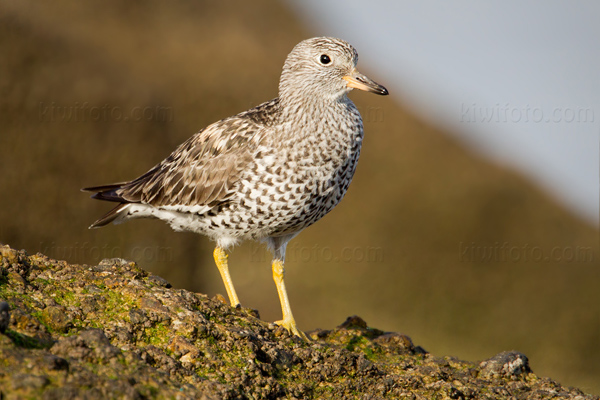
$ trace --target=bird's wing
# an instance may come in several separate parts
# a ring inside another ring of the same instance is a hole
[[[247,112],[216,122],[193,136],[181,145],[168,157],[149,171],[135,180],[121,184],[83,189],[87,191],[98,191],[93,197],[97,199],[127,203],[141,203],[161,207],[185,210],[206,206],[213,206],[228,200],[234,192],[234,187],[239,180],[242,172],[249,167],[253,160],[256,148],[266,136],[267,128],[270,124],[269,115],[276,104],[272,101]]]

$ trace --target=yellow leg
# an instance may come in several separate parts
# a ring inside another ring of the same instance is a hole
[[[235,307],[240,304],[229,272],[228,265],[228,256],[222,248],[216,247],[213,253],[214,259],[222,278],[224,284],[232,307]]]
[[[291,309],[284,281],[284,265],[282,260],[274,260],[272,265],[273,277],[276,285],[280,300],[283,315],[283,319],[274,323],[281,326],[282,326],[295,335],[307,341],[310,341],[305,334],[297,328]]]

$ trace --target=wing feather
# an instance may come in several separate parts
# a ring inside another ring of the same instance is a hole
[[[191,206],[214,205],[228,201],[235,192],[236,186],[242,174],[252,163],[259,145],[268,133],[267,127],[272,125],[276,118],[279,100],[275,99],[246,112],[217,122],[200,131],[178,147],[170,156],[143,175],[132,181],[119,184],[102,186],[85,189],[92,191],[99,189],[94,198],[125,203],[141,203],[156,206]]]

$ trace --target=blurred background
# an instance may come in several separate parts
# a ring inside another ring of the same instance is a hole
[[[535,373],[600,394],[600,263],[598,221],[598,167],[600,104],[599,56],[594,44],[599,32],[593,21],[599,10],[595,3],[579,2],[577,10],[561,2],[537,2],[535,7],[508,3],[444,3],[273,1],[122,2],[14,2],[1,0],[0,11],[0,243],[80,264],[95,264],[108,256],[130,259],[181,288],[213,295],[225,292],[212,258],[212,243],[197,234],[172,232],[166,224],[147,219],[91,231],[86,228],[110,208],[110,204],[90,200],[79,188],[133,179],[163,159],[180,143],[206,125],[275,97],[281,68],[288,51],[303,38],[325,34],[346,38],[360,51],[359,69],[391,90],[390,98],[353,92],[351,96],[363,114],[366,134],[360,163],[346,199],[333,211],[289,244],[286,281],[296,319],[301,329],[332,328],[354,313],[379,329],[402,332],[432,353],[476,361],[513,348],[528,355]],[[280,319],[280,308],[270,269],[270,256],[260,244],[244,243],[230,255],[231,272],[243,306],[257,308],[264,320]]]

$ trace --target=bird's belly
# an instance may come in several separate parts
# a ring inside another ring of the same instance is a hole
[[[240,210],[252,216],[251,220],[252,234],[254,238],[283,235],[301,230],[316,222],[334,208],[341,200],[346,192],[354,171],[354,166],[349,163],[340,168],[315,168],[300,170],[297,174],[284,177],[274,176],[258,181],[244,181],[245,187],[241,192],[239,203]]]
[[[229,237],[241,239],[258,239],[271,236],[277,236],[299,231],[316,222],[335,207],[345,194],[349,182],[345,184],[335,177],[325,182],[316,183],[312,182],[287,182],[280,185],[268,184],[264,182],[244,182],[245,188],[240,191],[237,198],[226,204],[201,214],[191,213],[168,212],[168,215],[152,215],[168,222],[176,231],[187,230],[197,232],[216,239],[223,237]]]

